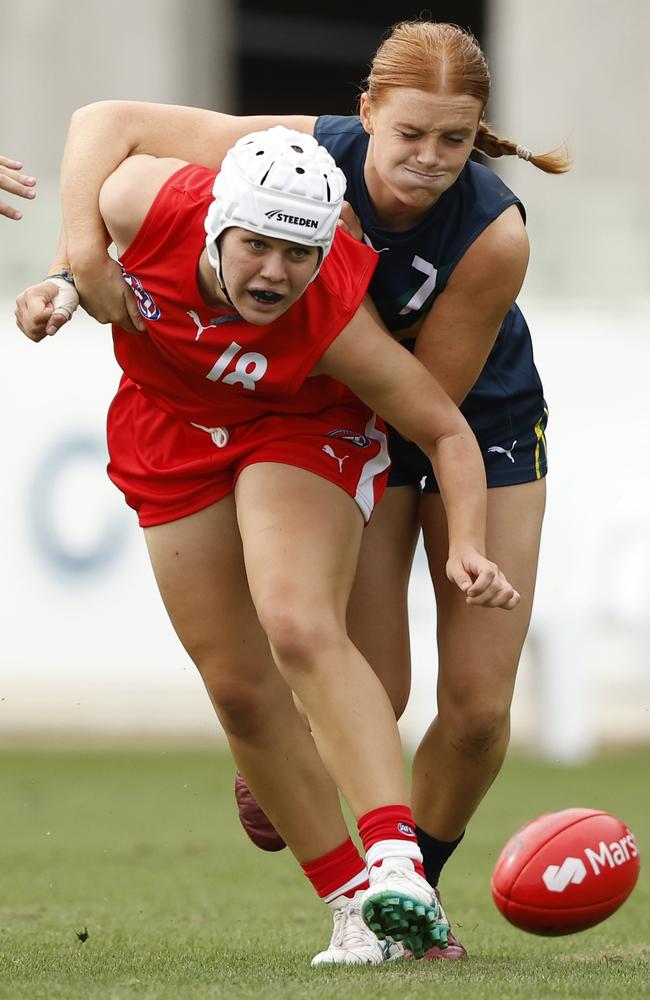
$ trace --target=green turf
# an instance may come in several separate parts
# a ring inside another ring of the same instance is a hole
[[[608,755],[587,766],[565,769],[512,755],[475,820],[466,841],[444,873],[443,893],[451,917],[473,957],[469,963],[402,963],[373,968],[309,969],[309,959],[329,939],[329,918],[287,853],[270,856],[260,853],[240,834],[231,793],[232,767],[227,755],[212,751],[170,752],[5,752],[0,755],[1,866],[0,871],[0,1000],[82,1000],[244,998],[371,1000],[469,1000],[554,997],[616,1000],[649,996],[650,971],[650,879],[645,871],[632,897],[617,914],[591,931],[561,939],[541,939],[512,929],[497,912],[488,893],[491,868],[504,840],[522,823],[540,813],[573,805],[598,806],[623,817],[637,834],[643,858],[650,843],[649,753]],[[89,938],[82,944],[75,935],[87,927]]]

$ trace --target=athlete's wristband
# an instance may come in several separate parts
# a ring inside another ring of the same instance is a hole
[[[76,287],[73,273],[66,269],[62,269],[62,270],[53,274],[48,275],[45,280],[50,280],[56,278],[60,278],[64,280],[74,287]]]

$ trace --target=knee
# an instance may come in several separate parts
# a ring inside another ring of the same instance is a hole
[[[269,641],[275,659],[281,669],[307,671],[315,669],[325,655],[334,655],[335,648],[345,637],[345,631],[326,610],[306,608],[303,604],[297,601],[279,601],[270,600],[258,609],[258,616]]]
[[[245,680],[236,679],[231,676],[224,678],[206,669],[202,673],[203,680],[217,715],[227,735],[243,740],[251,739],[262,733],[269,711],[269,704],[264,695],[264,685]]]
[[[510,734],[510,704],[500,704],[493,702],[483,701],[479,703],[472,702],[455,706],[445,718],[444,710],[439,713],[440,721],[447,732],[450,743],[457,752],[465,758],[478,759],[501,748],[505,752]]]
[[[226,649],[222,650],[213,642],[197,640],[192,647],[186,644],[186,648],[198,670],[213,706],[226,733],[241,736],[257,731],[265,714],[265,688],[258,666],[239,659]],[[273,670],[273,664],[269,661],[269,668]]]

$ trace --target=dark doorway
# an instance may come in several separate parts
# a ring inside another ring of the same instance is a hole
[[[481,42],[484,29],[484,0],[459,0],[436,3],[427,8],[415,4],[375,1],[365,18],[357,11],[351,12],[349,0],[330,0],[319,9],[300,0],[279,0],[269,3],[264,0],[239,0],[235,7],[236,41],[236,113],[245,114],[320,114],[324,113],[347,114],[355,113],[358,93],[374,53],[387,29],[397,21],[421,17],[452,22],[472,31]]]

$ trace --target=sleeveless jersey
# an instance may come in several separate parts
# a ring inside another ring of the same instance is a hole
[[[139,310],[146,323],[146,333],[135,334],[113,327],[115,356],[122,370],[157,406],[189,421],[212,427],[249,421],[265,413],[314,413],[341,400],[349,390],[327,376],[308,377],[328,347],[351,319],[363,299],[376,264],[376,254],[340,230],[318,276],[285,314],[274,322],[259,326],[247,323],[231,309],[213,308],[204,302],[197,283],[197,269],[205,238],[204,220],[210,203],[215,172],[190,163],[175,173],[158,193],[136,237],[121,258],[124,279],[135,292]]]
[[[364,180],[363,170],[369,139],[358,117],[326,116],[318,117],[314,133],[316,140],[327,148],[345,174],[347,181],[346,196],[360,219],[367,242],[379,253],[379,262],[370,286],[370,294],[389,330],[396,331],[407,329],[423,314],[429,311],[465,252],[490,223],[511,205],[517,205],[525,219],[525,213],[519,200],[494,173],[482,165],[469,161],[454,184],[416,225],[405,231],[390,231],[377,222]],[[506,434],[530,413],[540,416],[544,409],[541,383],[534,364],[530,334],[522,313],[515,303],[506,315],[495,343],[480,376],[460,408],[478,435]],[[404,345],[412,348],[414,341],[404,340]],[[526,414],[521,413],[524,398]]]

